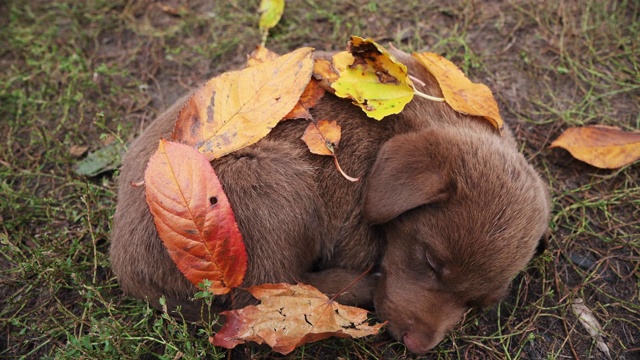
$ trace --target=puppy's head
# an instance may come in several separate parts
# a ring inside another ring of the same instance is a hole
[[[541,250],[541,240],[548,227],[549,202],[545,187],[536,173],[512,145],[499,136],[470,128],[453,127],[429,129],[395,136],[382,147],[366,184],[365,215],[372,224],[381,224],[386,234],[386,247],[381,265],[381,277],[376,294],[375,305],[378,315],[388,322],[387,330],[414,353],[424,353],[439,343],[471,307],[489,305],[499,300],[507,293],[510,282],[526,265],[537,251]]]

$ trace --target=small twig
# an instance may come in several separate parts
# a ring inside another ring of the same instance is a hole
[[[443,102],[446,100],[443,98],[437,97],[425,94],[416,89],[414,89],[414,94],[420,97],[433,101],[439,102]]]
[[[330,299],[331,301],[335,301],[335,299],[339,296],[343,294],[350,288],[363,278],[365,276],[373,269],[374,265],[371,265],[367,270],[360,275],[345,287],[339,291],[332,297]]]
[[[335,166],[342,176],[344,177],[348,180],[352,182],[357,182],[361,179],[359,178],[351,177],[344,172],[339,164],[339,163],[334,153],[333,157]]]

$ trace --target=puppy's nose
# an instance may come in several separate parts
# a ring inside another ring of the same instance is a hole
[[[420,344],[420,342],[415,339],[408,333],[406,333],[402,338],[403,343],[410,352],[415,354],[420,355],[427,353],[433,346],[429,344],[426,345]]]

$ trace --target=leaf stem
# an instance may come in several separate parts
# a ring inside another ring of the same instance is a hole
[[[437,97],[425,94],[416,89],[414,89],[414,94],[418,96],[432,101],[441,102],[445,101],[445,99],[440,97]]]
[[[352,182],[357,182],[361,179],[359,178],[355,178],[348,175],[344,172],[340,166],[336,156],[334,155],[333,154],[334,163],[337,169],[343,177]]]

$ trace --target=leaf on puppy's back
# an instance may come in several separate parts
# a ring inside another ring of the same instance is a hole
[[[210,291],[215,294],[224,294],[241,284],[247,268],[247,256],[242,237],[238,229],[232,209],[216,175],[208,160],[194,149],[186,145],[161,140],[157,151],[150,159],[145,172],[146,199],[154,219],[158,234],[172,259],[183,274],[196,286],[207,279],[212,283]]]
[[[191,97],[179,114],[172,136],[172,140],[196,147],[201,153],[205,154],[208,160],[212,160],[252,144],[265,137],[278,122],[294,108],[310,80],[313,68],[312,48],[302,48],[295,51],[242,70],[224,73],[210,80]]]
[[[478,83],[472,83],[466,76],[457,66],[447,59],[435,53],[413,53],[412,57],[427,69],[436,79],[443,93],[445,100],[455,111],[470,115],[483,117],[487,119],[497,130],[501,132],[503,127],[503,121],[501,118],[497,104],[490,89],[486,85]]]
[[[370,39],[365,39],[352,35],[348,48],[349,52],[341,52],[334,55],[333,60],[333,67],[339,72],[339,78],[331,84],[336,96],[352,99],[355,104],[361,107],[369,117],[379,120],[388,115],[400,113],[406,104],[410,102],[414,95],[413,85],[408,76],[407,67],[399,62],[381,46]]]

